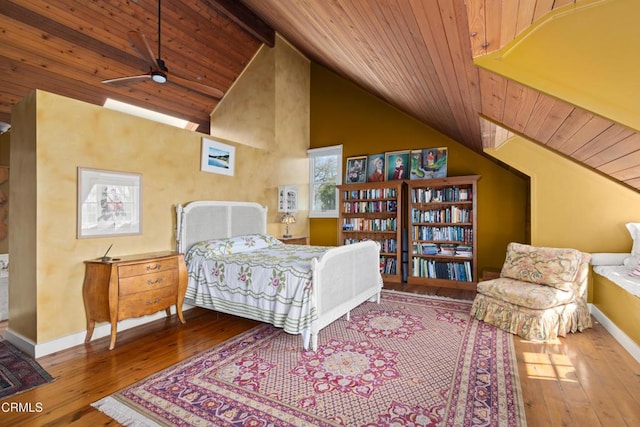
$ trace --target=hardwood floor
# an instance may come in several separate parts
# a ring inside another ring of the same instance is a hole
[[[115,350],[108,351],[109,337],[40,358],[38,362],[56,379],[52,382],[0,402],[0,421],[2,425],[49,426],[115,426],[119,424],[91,407],[91,403],[149,375],[205,350],[257,324],[252,321],[196,308],[185,312],[186,325],[180,325],[176,315],[132,329],[120,332]],[[600,324],[596,323],[593,329],[545,344],[527,342],[514,337],[528,426],[636,426],[640,421],[640,366],[609,334]],[[472,294],[444,289],[410,288],[386,284],[386,288],[451,297],[472,299]],[[10,412],[5,402],[17,402],[35,407],[39,402],[43,409],[40,413]],[[4,332],[0,322],[0,334]]]

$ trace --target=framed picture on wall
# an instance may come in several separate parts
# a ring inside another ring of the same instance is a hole
[[[296,212],[298,209],[298,187],[290,185],[284,185],[278,187],[278,212]]]
[[[383,152],[379,154],[369,155],[367,161],[367,182],[380,182],[385,181],[385,156]]]
[[[443,178],[447,177],[447,171],[448,151],[447,147],[440,147],[438,148],[430,148],[422,150],[422,162],[421,166],[426,178]]]
[[[141,214],[142,207],[141,202],[142,198],[141,189],[142,178],[141,174],[84,168],[78,168],[77,237],[82,238],[133,235],[142,233]]]
[[[408,179],[408,174],[410,158],[410,150],[403,150],[401,151],[387,152],[385,155],[385,159],[386,167],[385,172],[387,181]]]
[[[235,154],[235,147],[221,142],[206,138],[202,138],[201,171],[214,173],[231,176],[234,176]]]
[[[362,155],[364,156],[347,157],[345,176],[344,180],[345,184],[352,183],[362,183],[367,182],[367,155]]]

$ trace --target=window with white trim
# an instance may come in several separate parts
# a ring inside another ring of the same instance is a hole
[[[329,147],[317,148],[308,150],[310,176],[309,183],[309,196],[310,200],[309,207],[309,217],[313,218],[330,217],[338,218],[338,191],[336,186],[342,182],[342,145],[338,145]]]

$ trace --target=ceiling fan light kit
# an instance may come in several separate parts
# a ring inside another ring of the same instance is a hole
[[[167,82],[167,78],[166,74],[161,71],[151,71],[151,77],[154,82],[162,84]]]

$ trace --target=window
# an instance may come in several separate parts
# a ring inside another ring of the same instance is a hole
[[[309,217],[338,217],[338,194],[336,186],[342,182],[342,145],[312,149],[308,150],[310,165],[309,169],[310,173],[310,187],[309,191],[310,203]]]
[[[126,103],[107,98],[103,106],[110,109],[122,112],[166,124],[194,131],[197,129],[198,125],[188,121],[154,111],[139,107]]]

